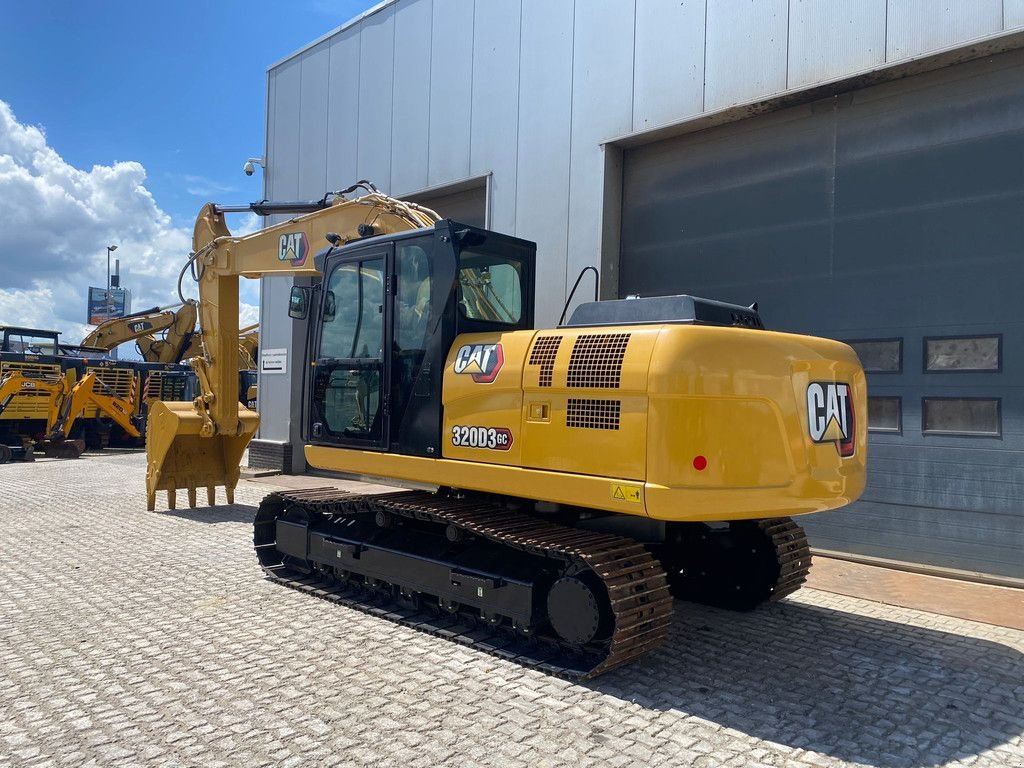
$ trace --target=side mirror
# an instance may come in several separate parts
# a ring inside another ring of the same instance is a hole
[[[327,290],[324,297],[323,320],[326,321],[330,321],[334,319],[336,311],[336,304],[335,295],[332,290]]]
[[[292,286],[289,299],[288,316],[293,319],[302,320],[307,318],[310,301],[310,288],[301,286]]]

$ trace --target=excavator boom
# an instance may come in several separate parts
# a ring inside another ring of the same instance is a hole
[[[111,350],[123,343],[135,340],[144,360],[148,362],[173,363],[180,361],[187,352],[196,329],[197,313],[195,302],[190,300],[174,305],[154,308],[118,318],[111,319],[99,325],[82,340],[80,346]],[[155,337],[162,332],[163,338]]]
[[[239,277],[256,278],[267,276],[310,276],[319,274],[312,255],[319,244],[338,246],[356,239],[431,226],[440,218],[428,209],[383,195],[366,181],[315,203],[277,205],[265,202],[234,208],[206,204],[195,221],[191,267],[199,282],[199,312],[203,335],[203,355],[188,360],[198,376],[200,395],[191,403],[155,402],[151,408],[147,428],[147,507],[154,510],[157,490],[168,491],[168,506],[174,508],[176,489],[187,489],[191,506],[195,504],[196,488],[206,487],[209,504],[213,504],[215,487],[224,486],[229,504],[239,477],[239,462],[258,425],[258,414],[240,406],[238,393],[239,331]],[[243,237],[232,237],[223,214],[247,209],[263,214],[308,211],[302,215]],[[343,197],[359,187],[368,192],[351,200]]]

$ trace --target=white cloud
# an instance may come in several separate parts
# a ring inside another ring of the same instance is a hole
[[[146,171],[139,162],[118,162],[85,170],[72,167],[49,145],[42,128],[19,123],[9,105],[0,100],[0,325],[20,325],[61,330],[65,341],[78,342],[85,334],[87,288],[106,285],[107,245],[119,246],[114,256],[121,259],[121,284],[132,292],[134,310],[178,303],[177,278],[191,247],[191,228],[175,227],[145,186]],[[241,319],[245,324],[258,321],[258,286],[243,289]],[[197,296],[195,284],[186,276],[186,296]]]
[[[186,174],[181,177],[187,184],[186,191],[191,195],[208,199],[223,194],[237,191],[235,187],[222,184],[203,176]]]

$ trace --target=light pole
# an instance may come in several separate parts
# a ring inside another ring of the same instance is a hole
[[[111,252],[116,251],[118,247],[117,245],[109,245],[106,247],[107,253],[107,276],[105,302],[107,311],[109,313],[111,304],[110,277],[110,256]]]

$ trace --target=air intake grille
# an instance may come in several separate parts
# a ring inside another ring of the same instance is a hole
[[[621,402],[617,400],[607,400],[568,398],[566,414],[566,426],[571,427],[619,430]]]
[[[624,356],[630,337],[628,333],[619,334],[583,335],[577,337],[571,354],[567,376],[567,386],[581,388],[618,388]]]
[[[536,339],[528,361],[529,365],[540,365],[539,387],[550,387],[552,383],[553,367],[563,336],[543,336]]]

